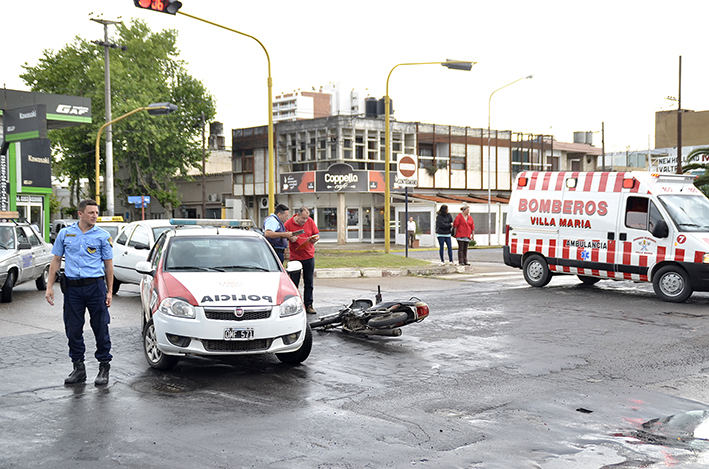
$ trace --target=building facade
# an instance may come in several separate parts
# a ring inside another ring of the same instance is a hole
[[[591,171],[596,169],[601,151],[589,144],[555,142],[552,136],[527,134],[509,131],[492,131],[456,126],[392,121],[390,170],[391,222],[389,227],[384,226],[385,140],[384,117],[330,116],[316,119],[279,122],[274,129],[277,186],[276,199],[292,208],[307,206],[321,231],[321,242],[383,242],[387,228],[399,245],[405,243],[404,222],[407,215],[415,218],[421,246],[435,245],[435,212],[445,203],[454,214],[465,204],[470,205],[476,226],[476,242],[500,244],[512,183],[517,173],[524,170],[562,170]],[[234,184],[233,193],[238,205],[232,216],[253,218],[258,225],[268,214],[267,185],[267,126],[232,130]],[[413,155],[417,161],[417,187],[405,189],[394,184],[398,160],[405,155]]]

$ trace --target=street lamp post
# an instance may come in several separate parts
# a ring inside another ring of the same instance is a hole
[[[385,254],[390,252],[390,171],[391,136],[390,129],[390,108],[389,81],[394,69],[400,66],[407,65],[441,65],[447,68],[461,70],[470,71],[476,62],[468,61],[447,60],[443,62],[400,63],[394,66],[389,73],[386,82],[385,107],[385,186],[384,217],[385,239]]]
[[[96,179],[95,184],[96,202],[100,207],[100,184],[99,180],[100,176],[100,140],[103,130],[112,124],[143,110],[147,110],[150,115],[163,115],[168,114],[177,110],[177,105],[170,103],[151,103],[150,105],[137,108],[119,117],[107,122],[100,127],[97,134],[95,148],[95,177]]]
[[[92,18],[90,20],[104,25],[104,41],[92,41],[96,44],[104,47],[105,101],[105,118],[106,122],[112,121],[111,108],[110,54],[109,49],[114,48],[126,51],[127,47],[108,42],[108,25],[113,25],[123,23],[119,21],[115,21]],[[113,155],[112,134],[112,128],[109,124],[106,129],[105,155],[106,163],[106,181],[107,211],[110,216],[114,215]]]
[[[268,177],[268,189],[269,211],[273,212],[275,208],[275,168],[273,130],[272,87],[271,63],[269,54],[263,43],[253,36],[225,26],[178,10],[176,13],[229,31],[252,39],[260,45],[266,55],[268,70],[267,86],[268,88]]]
[[[487,177],[488,193],[487,210],[488,214],[487,221],[488,243],[489,247],[491,244],[492,233],[491,226],[491,158],[490,154],[491,150],[491,100],[495,93],[524,79],[532,79],[534,75],[530,75],[518,79],[503,86],[493,91],[490,95],[488,105],[488,127],[487,131],[488,135],[487,154]]]

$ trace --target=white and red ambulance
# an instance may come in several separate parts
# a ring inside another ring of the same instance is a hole
[[[504,262],[510,266],[522,268],[526,280],[531,286],[545,286],[554,274],[576,274],[584,283],[593,284],[602,279],[630,280],[652,282],[656,293],[663,301],[682,302],[689,298],[693,291],[709,291],[709,200],[693,184],[694,176],[640,172],[520,172],[514,185],[507,222]]]

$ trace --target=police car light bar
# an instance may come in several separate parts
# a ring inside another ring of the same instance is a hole
[[[122,216],[100,216],[97,218],[97,222],[123,222],[124,220]]]
[[[170,219],[169,222],[172,225],[179,225],[184,226],[191,225],[214,226],[226,226],[246,228],[250,228],[254,226],[253,222],[249,219]]]

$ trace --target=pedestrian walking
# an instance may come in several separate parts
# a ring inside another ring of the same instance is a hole
[[[407,223],[407,231],[409,246],[411,248],[413,248],[416,234],[416,223],[413,218],[414,217],[409,217],[409,219]]]
[[[455,219],[453,224],[455,236],[458,246],[458,261],[460,265],[469,265],[467,256],[469,244],[474,236],[474,223],[473,219],[470,215],[470,209],[468,205],[463,205],[460,212]]]
[[[319,231],[314,221],[310,216],[309,210],[305,207],[301,207],[297,214],[286,221],[284,225],[286,230],[290,232],[295,232],[302,231],[295,240],[289,242],[289,260],[302,262],[302,274],[304,285],[303,301],[308,314],[316,314],[313,304],[314,266],[314,245],[319,239]],[[301,271],[297,271],[288,273],[296,287],[300,285]]]
[[[79,218],[78,222],[64,228],[58,233],[52,249],[53,258],[51,262],[45,297],[50,305],[54,306],[54,296],[53,287],[63,256],[65,260],[65,269],[61,283],[63,295],[63,316],[73,370],[65,380],[65,384],[85,383],[87,375],[84,362],[85,346],[83,336],[83,330],[85,322],[85,310],[89,310],[90,322],[96,341],[95,357],[99,362],[99,371],[94,383],[98,385],[104,385],[108,383],[111,358],[111,342],[109,332],[110,315],[108,309],[111,305],[112,299],[113,269],[113,255],[112,240],[108,232],[96,226],[99,210],[97,202],[91,199],[85,199],[80,202],[77,208]]]
[[[447,247],[448,255],[450,263],[453,263],[452,254],[452,242],[451,238],[453,225],[453,220],[451,215],[448,210],[448,206],[443,203],[437,213],[435,229],[439,244],[439,253],[442,264],[444,262],[444,243]]]
[[[272,245],[278,257],[283,265],[285,251],[288,246],[288,241],[294,238],[292,233],[285,230],[284,223],[289,219],[289,208],[282,204],[275,206],[275,211],[265,218],[263,226],[264,236],[268,242]]]

